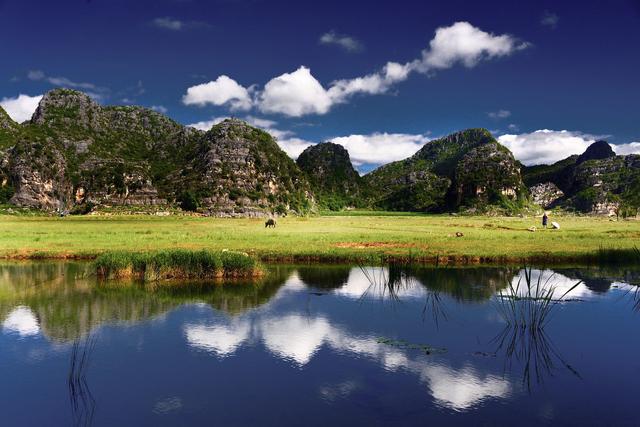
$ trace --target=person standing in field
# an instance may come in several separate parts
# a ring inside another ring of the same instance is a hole
[[[542,225],[546,230],[548,223],[548,219],[547,212],[545,211],[542,218]]]

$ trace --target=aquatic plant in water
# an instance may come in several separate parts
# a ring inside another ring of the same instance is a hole
[[[558,297],[556,297],[557,288],[552,284],[553,274],[544,280],[542,271],[534,281],[532,277],[532,268],[524,268],[524,274],[515,285],[511,282],[505,291],[500,291],[497,295],[497,305],[498,311],[506,323],[505,327],[493,340],[497,345],[496,353],[504,351],[509,367],[514,359],[522,365],[522,381],[530,391],[532,374],[540,384],[546,375],[551,375],[558,362],[574,375],[580,377],[579,373],[563,358],[552,342],[545,330],[555,307],[564,301],[568,301],[566,297],[583,282],[576,283]]]
[[[93,352],[95,348],[96,340],[93,336],[89,336],[84,341],[78,340],[74,341],[71,351],[69,371],[67,381],[69,396],[71,404],[72,416],[74,426],[88,426],[92,425],[96,403],[95,399],[88,385],[86,377],[87,372]]]

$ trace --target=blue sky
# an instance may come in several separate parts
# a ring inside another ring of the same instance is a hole
[[[96,0],[56,1],[0,0],[0,99],[9,113],[33,107],[36,97],[56,86],[75,87],[91,94],[104,104],[134,104],[157,108],[181,123],[207,126],[225,116],[241,117],[272,131],[293,156],[308,144],[332,139],[345,145],[361,169],[410,155],[427,140],[465,128],[482,126],[492,130],[525,163],[550,162],[580,150],[598,137],[605,137],[623,153],[640,151],[640,100],[640,2],[636,1],[531,2],[404,1],[372,2],[368,1],[170,0],[155,1]]]

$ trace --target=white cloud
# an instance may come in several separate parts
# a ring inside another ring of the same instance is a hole
[[[203,106],[210,104],[218,106],[225,105],[229,105],[232,110],[246,110],[251,108],[252,103],[250,90],[242,86],[232,79],[225,75],[221,75],[214,81],[190,87],[187,91],[182,100],[185,105],[192,105]]]
[[[411,156],[431,139],[424,135],[392,133],[374,133],[367,135],[360,135],[358,134],[333,138],[331,142],[342,145],[349,151],[350,157],[355,165],[370,164],[383,164],[394,161],[404,159]]]
[[[557,28],[559,21],[559,17],[557,14],[547,11],[546,10],[540,20],[541,25],[549,27],[553,29]]]
[[[302,66],[292,73],[285,73],[269,81],[260,95],[259,103],[259,107],[262,112],[269,113],[280,113],[289,116],[297,117],[309,114],[324,114],[328,112],[333,103],[332,99],[320,83],[311,74],[309,68]]]
[[[209,326],[192,324],[186,325],[184,329],[187,342],[192,346],[215,354],[219,356],[224,357],[232,354],[250,337],[251,325],[247,320],[234,320],[226,324],[222,324]]]
[[[160,113],[165,114],[168,112],[168,109],[165,107],[161,105],[153,105],[149,107],[152,110]]]
[[[429,73],[448,68],[460,63],[469,68],[473,67],[483,60],[506,56],[530,46],[507,34],[495,35],[483,31],[466,22],[458,22],[450,26],[438,28],[428,48],[423,51],[421,58],[405,63],[389,62],[379,70],[364,76],[347,79],[339,79],[324,87],[311,73],[309,68],[302,66],[290,73],[285,73],[270,80],[252,103],[249,96],[241,97],[243,109],[249,109],[252,105],[257,107],[264,113],[277,113],[292,117],[298,117],[311,114],[326,114],[334,105],[346,102],[353,96],[359,94],[373,95],[386,93],[394,85],[407,79],[412,72]],[[185,102],[186,104],[203,105],[210,103],[217,105],[224,105],[229,98],[225,87],[209,86],[206,96],[194,97],[197,102]],[[185,99],[192,99],[190,91],[202,91],[209,83],[188,88]],[[240,88],[244,89],[228,77],[222,76]],[[326,38],[333,40],[335,36]],[[213,103],[210,99],[218,100]]]
[[[498,137],[498,141],[512,151],[515,157],[525,165],[546,164],[551,164],[575,154],[582,154],[591,143],[595,142],[596,136],[566,130],[558,131],[544,129],[529,133],[519,134],[506,134]]]
[[[460,63],[469,68],[473,67],[483,60],[506,56],[528,47],[528,43],[522,42],[508,34],[498,35],[485,32],[467,22],[458,22],[448,27],[441,27],[436,30],[435,37],[431,40],[429,48],[423,51],[421,60],[417,61],[414,65],[417,70],[423,72],[428,72],[433,70],[450,68],[458,63]]]
[[[632,143],[620,144],[611,144],[612,147],[616,154],[621,155],[640,154],[640,142],[630,142]]]
[[[15,98],[4,98],[0,101],[0,105],[9,115],[13,120],[19,123],[30,120],[38,105],[43,95],[32,96],[20,94]]]
[[[11,333],[15,333],[22,337],[37,335],[40,331],[39,323],[32,310],[25,306],[19,306],[9,313],[9,314],[2,324],[4,330]]]
[[[346,35],[337,33],[336,31],[331,31],[326,33],[321,36],[319,42],[326,45],[336,45],[340,47],[349,52],[358,52],[363,50],[363,46],[362,43],[353,37]]]
[[[288,155],[294,159],[296,159],[305,149],[314,144],[301,138],[294,138],[279,139],[277,140],[278,144],[282,150],[286,152]]]
[[[161,17],[153,19],[152,24],[158,28],[176,31],[183,29],[184,25],[182,21],[168,17]]]
[[[290,314],[286,316],[262,319],[261,324],[261,332],[263,341],[267,349],[280,357],[294,361],[301,366],[307,364],[313,356],[335,331],[327,320],[321,317],[315,318],[307,318],[297,315]]]
[[[492,119],[498,120],[499,119],[503,119],[507,118],[511,116],[511,112],[508,110],[504,110],[503,109],[496,111],[487,113],[488,116]]]
[[[151,25],[162,30],[177,31],[204,28],[209,28],[210,24],[204,22],[196,21],[184,21],[176,18],[168,17],[159,17],[151,20]]]
[[[195,128],[199,130],[207,131],[209,130],[215,125],[220,123],[226,119],[230,118],[226,116],[221,116],[219,117],[214,117],[210,120],[197,122],[187,125],[187,126]]]
[[[43,71],[39,70],[30,70],[27,74],[28,79],[35,81],[41,81],[43,80],[55,86],[87,90],[95,91],[100,92],[104,92],[109,90],[105,88],[99,87],[93,83],[83,82],[76,82],[69,79],[65,77],[54,77],[46,75]]]

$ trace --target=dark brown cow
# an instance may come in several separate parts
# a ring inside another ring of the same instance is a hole
[[[276,221],[273,219],[268,219],[265,223],[265,228],[270,227],[276,228]]]

